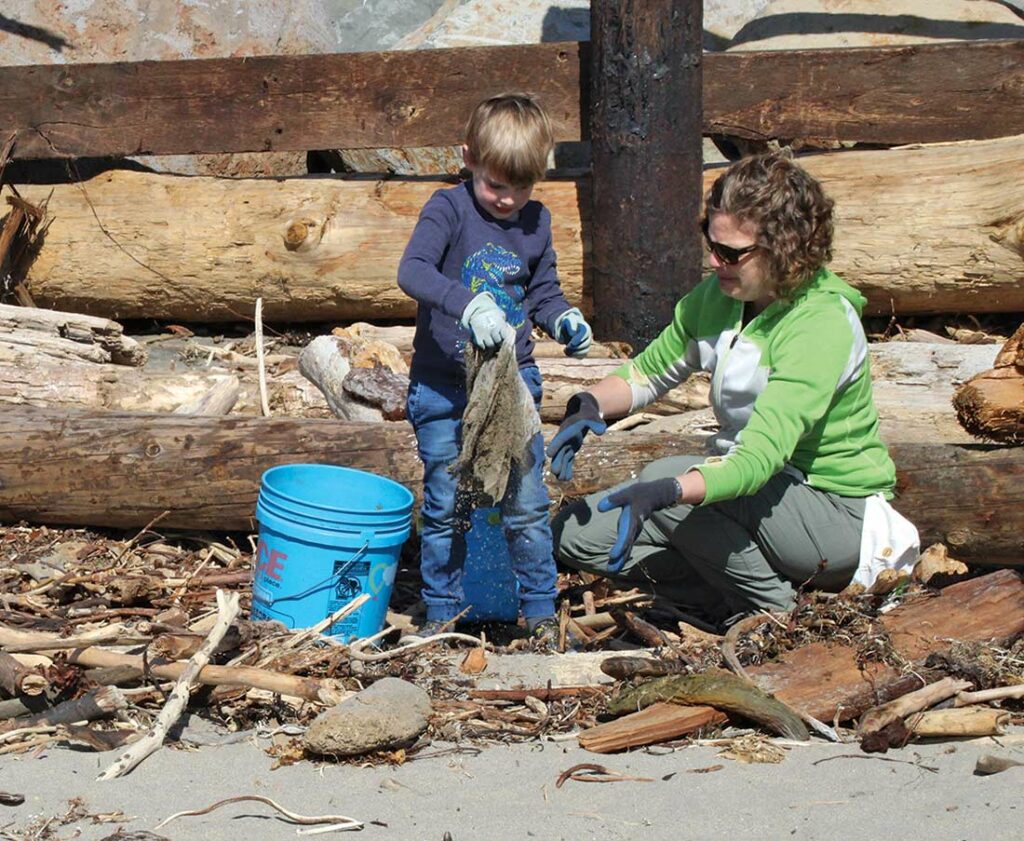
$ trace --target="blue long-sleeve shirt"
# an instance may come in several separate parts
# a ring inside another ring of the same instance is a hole
[[[480,292],[490,292],[516,331],[516,353],[520,368],[533,364],[531,331],[535,324],[553,336],[555,319],[570,308],[558,282],[549,211],[538,201],[530,200],[512,221],[502,221],[489,216],[475,200],[471,180],[457,186],[436,191],[424,206],[398,268],[398,286],[419,303],[410,378],[448,382],[464,380],[464,348],[471,335],[459,323],[466,305]]]

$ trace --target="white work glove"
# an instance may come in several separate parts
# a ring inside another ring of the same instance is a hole
[[[504,329],[508,326],[505,314],[497,304],[490,293],[484,292],[475,296],[466,307],[461,318],[462,327],[470,331],[473,344],[484,350],[491,350],[500,346],[503,340]]]
[[[557,341],[565,346],[565,355],[583,359],[588,353],[592,342],[592,330],[579,309],[574,307],[564,312],[556,319],[554,327],[554,336]]]

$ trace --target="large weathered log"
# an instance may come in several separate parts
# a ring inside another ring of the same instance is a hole
[[[389,181],[372,183],[324,178],[274,180],[189,178],[113,171],[79,185],[56,185],[49,206],[54,218],[42,250],[28,273],[29,290],[41,304],[116,318],[136,317],[220,321],[252,316],[255,298],[262,295],[267,320],[332,321],[412,317],[416,305],[396,287],[397,264],[421,207],[439,183]],[[893,150],[857,151],[803,158],[802,163],[823,182],[837,204],[835,259],[831,267],[868,296],[868,314],[948,312],[1008,312],[1024,310],[1024,286],[1019,281],[1024,264],[1024,183],[1005,176],[1024,167],[1024,136],[996,140]],[[535,194],[551,208],[562,284],[569,300],[589,310],[589,285],[583,277],[590,223],[585,182],[543,182]],[[44,198],[43,187],[24,187],[29,198]],[[703,180],[706,189],[719,170],[708,169]]]
[[[316,461],[344,465],[388,476],[419,492],[421,472],[412,431],[406,424],[350,424],[332,420],[119,414],[13,407],[0,414],[0,520],[139,528],[166,510],[165,524],[192,528],[251,529],[261,472],[276,464]],[[943,542],[964,561],[1017,563],[1024,558],[1024,449],[920,443],[890,444],[898,470],[898,508],[919,526],[923,543]],[[596,491],[633,476],[649,461],[664,456],[703,452],[702,437],[634,431],[591,438],[578,456],[573,482],[562,484],[549,478],[553,498]]]
[[[197,413],[197,407],[215,389],[239,390],[233,414],[250,415],[261,414],[255,371],[251,366],[234,374],[224,369],[188,370],[177,373],[147,371],[106,364],[96,364],[73,359],[61,360],[0,342],[0,402],[52,408],[62,406],[96,410]],[[537,360],[545,380],[541,416],[545,422],[561,422],[568,398],[612,372],[621,362],[614,360],[581,360],[561,358]],[[268,379],[268,390],[272,414],[293,417],[331,417],[331,408],[314,379],[324,379],[318,375],[307,379],[294,370]],[[655,414],[670,414],[707,406],[708,380],[699,375],[677,388],[646,410]],[[381,421],[380,410],[347,398],[348,421]],[[317,370],[333,376],[340,370],[321,365]],[[203,414],[220,413],[206,409]]]
[[[97,522],[126,527],[143,524],[164,511],[172,512],[161,522],[193,528],[251,529],[261,472],[277,464],[314,461],[345,465],[389,476],[419,493],[422,472],[412,431],[406,423],[354,424],[331,420],[121,414],[13,407],[0,414],[0,521],[23,519],[52,523]],[[701,450],[701,441],[695,437],[663,436],[654,442],[639,432],[626,436],[606,435],[580,456],[574,482],[556,487],[556,493],[587,493],[635,473],[656,455]]]
[[[953,402],[960,422],[968,432],[981,438],[1015,444],[1024,443],[1024,323],[998,352],[991,369],[983,372],[972,378],[956,392]]]
[[[27,285],[39,304],[121,319],[147,317],[195,321],[235,321],[253,316],[256,297],[263,297],[265,321],[326,321],[379,320],[414,316],[416,304],[396,286],[397,265],[423,204],[442,183],[345,181],[330,177],[277,180],[190,178],[121,171],[105,173],[82,184],[24,188],[25,195],[38,198],[55,190],[48,206],[53,219],[43,248],[28,272]],[[534,194],[551,209],[561,285],[572,303],[582,303],[584,253],[579,208],[589,203],[583,187],[570,182],[540,183]]]
[[[363,322],[357,322],[342,328],[336,328],[332,334],[371,340],[379,340],[387,342],[395,347],[403,354],[411,354],[415,328],[411,325],[396,325],[384,326]],[[630,352],[629,346],[620,342],[604,342],[593,341],[586,359],[621,359],[627,357]],[[564,345],[546,338],[535,342],[533,354],[535,359],[549,358],[560,359],[566,358]]]
[[[191,369],[178,373],[143,371],[118,366],[54,361],[18,348],[8,348],[0,340],[0,402],[49,407],[61,406],[122,411],[197,413],[197,406],[217,388],[233,392],[235,376],[222,369]],[[955,384],[989,368],[996,353],[995,346],[973,346],[890,343],[871,345],[875,397],[884,429],[894,426],[906,431],[915,425],[921,429],[920,441],[966,442],[971,440],[958,424],[949,406]],[[541,416],[544,422],[560,423],[569,397],[612,372],[622,360],[606,359],[573,359],[563,356],[538,359],[544,382]],[[325,376],[314,375],[320,386],[303,379],[296,371],[289,371],[268,380],[272,414],[293,417],[330,417],[329,401],[322,396]],[[647,414],[670,415],[708,406],[708,379],[699,374],[644,410]],[[260,413],[254,364],[237,371],[240,382],[234,414],[252,415]],[[339,360],[318,367],[334,378],[339,389],[343,376]],[[348,420],[382,420],[378,410],[359,406],[361,414]],[[304,357],[320,341],[329,349],[333,337],[319,337],[302,352]],[[202,414],[225,413],[209,409]]]
[[[529,45],[413,51],[100,64],[58,64],[0,68],[0,125],[16,131],[19,158],[434,146],[457,142],[454,134],[476,101],[515,80],[518,87],[538,93],[554,117],[557,140],[578,140],[585,120],[580,92],[587,89],[588,44],[558,42]],[[964,42],[935,45],[705,55],[704,132],[761,139],[807,137],[893,144],[991,137],[1024,130],[1021,41]]]

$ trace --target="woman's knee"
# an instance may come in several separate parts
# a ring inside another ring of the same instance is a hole
[[[639,474],[638,481],[651,481],[656,479],[679,476],[694,466],[703,463],[705,459],[701,456],[670,456],[653,461],[643,468]]]

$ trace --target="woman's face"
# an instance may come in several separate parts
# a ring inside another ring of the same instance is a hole
[[[759,232],[756,225],[748,221],[741,221],[730,213],[712,212],[709,216],[706,238],[710,252],[709,262],[717,274],[721,290],[725,295],[740,301],[754,303],[759,311],[775,299],[774,285],[771,280],[767,256],[763,249],[759,247],[731,257],[721,254],[718,246],[744,251],[757,243]]]

